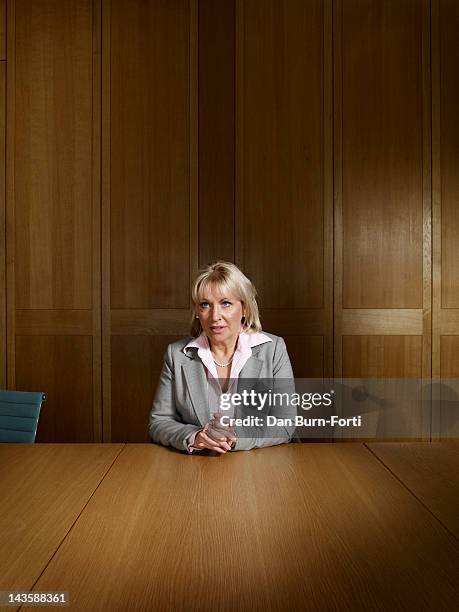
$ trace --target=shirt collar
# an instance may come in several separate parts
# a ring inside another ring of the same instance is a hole
[[[267,342],[272,342],[272,339],[267,336],[267,335],[260,332],[241,332],[239,335],[237,350],[238,351],[245,349],[254,347]],[[200,349],[210,349],[210,346],[208,338],[203,330],[198,337],[193,339],[182,349],[185,354],[187,349],[193,347]]]
[[[252,355],[252,348],[261,344],[268,342],[272,342],[271,338],[260,332],[240,332],[238,340],[237,347],[232,360],[230,378],[237,379],[245,364]],[[206,367],[211,377],[217,379],[218,375],[211,351],[209,341],[204,331],[197,338],[193,339],[182,349],[186,355],[186,349],[196,346],[198,355],[201,360]]]

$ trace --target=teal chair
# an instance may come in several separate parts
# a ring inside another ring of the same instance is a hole
[[[0,443],[4,442],[11,443],[33,443],[35,440],[42,401],[46,400],[46,394],[39,392],[0,391]]]

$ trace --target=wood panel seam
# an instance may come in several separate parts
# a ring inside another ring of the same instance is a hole
[[[14,236],[15,221],[14,217],[15,199],[15,190],[14,181],[15,175],[13,146],[14,141],[15,105],[15,5],[15,0],[8,0],[6,11],[7,31],[7,51],[6,100],[6,191],[6,312],[7,352],[6,362],[7,370],[7,388],[15,389],[15,340],[14,336],[15,328],[15,297]]]
[[[436,519],[436,520],[447,532],[455,541],[459,541],[459,539],[443,522],[409,487],[383,460],[379,457],[373,449],[368,446],[368,442],[362,443],[372,455],[376,458],[393,477],[396,480],[417,500],[419,504],[425,508],[430,515]],[[430,442],[426,442],[426,444],[430,444]]]
[[[31,587],[30,587],[29,591],[33,591],[36,585],[56,555],[83,513],[91,500],[110,471],[120,455],[125,450],[126,444],[120,443],[121,447],[109,466],[101,478],[99,482],[80,511],[75,519],[69,527],[54,551]]]

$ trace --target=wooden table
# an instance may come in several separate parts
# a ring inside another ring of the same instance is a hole
[[[0,590],[68,591],[72,610],[384,610],[453,610],[459,608],[459,554],[457,522],[459,511],[459,444],[371,444],[345,443],[341,444],[297,444],[228,454],[222,457],[189,456],[155,445],[0,445],[0,552]]]

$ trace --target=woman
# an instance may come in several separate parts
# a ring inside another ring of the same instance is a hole
[[[245,437],[247,430],[242,429],[236,430],[229,426],[220,424],[219,399],[222,393],[235,392],[237,383],[247,379],[273,379],[293,381],[293,373],[284,340],[280,337],[262,332],[256,300],[256,291],[250,280],[232,263],[219,261],[200,271],[192,284],[192,303],[191,337],[180,340],[169,345],[164,357],[164,363],[150,416],[149,430],[152,441],[192,453],[206,448],[221,454],[231,450],[243,450],[289,442],[292,429],[282,428],[282,437]]]

